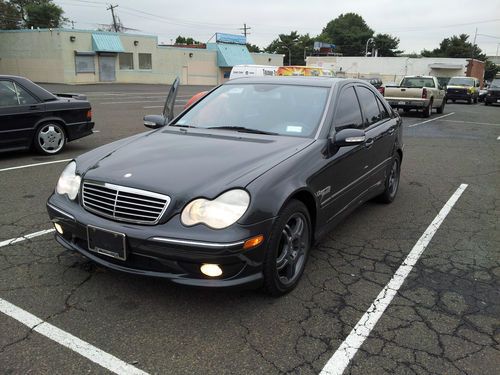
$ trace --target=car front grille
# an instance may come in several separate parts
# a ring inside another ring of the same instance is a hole
[[[82,191],[82,203],[84,208],[89,211],[117,221],[131,222],[139,224],[143,224],[154,225],[158,222],[170,203],[170,197],[152,192],[107,183],[90,181],[84,181]]]
[[[448,89],[448,93],[451,94],[467,94],[468,90],[466,89]]]

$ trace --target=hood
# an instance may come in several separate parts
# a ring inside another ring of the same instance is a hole
[[[84,175],[84,180],[96,180],[150,191],[168,195],[172,198],[172,207],[181,207],[191,199],[202,196],[211,199],[231,188],[244,187],[263,173],[312,143],[313,139],[293,137],[258,135],[225,131],[211,131],[200,129],[183,129],[170,127],[136,136],[124,141],[92,151],[79,158],[85,161],[86,166],[79,165],[79,172]]]

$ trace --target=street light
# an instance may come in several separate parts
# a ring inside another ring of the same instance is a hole
[[[372,43],[373,41],[374,43],[374,39],[373,38],[369,38],[366,43],[365,52],[365,57],[369,56],[368,55],[368,46],[371,40]]]
[[[289,58],[289,64],[287,65],[291,66],[291,50],[288,46],[284,45],[282,46],[288,50]]]

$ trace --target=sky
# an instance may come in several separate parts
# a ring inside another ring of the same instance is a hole
[[[129,32],[157,35],[160,43],[170,44],[178,36],[191,37],[201,42],[206,42],[217,32],[239,34],[245,23],[249,27],[247,41],[264,48],[281,33],[287,34],[295,30],[302,34],[309,33],[312,37],[318,35],[329,21],[344,13],[353,12],[362,16],[367,24],[377,33],[387,33],[400,38],[399,49],[406,53],[419,52],[423,49],[436,49],[444,38],[463,33],[470,35],[469,39],[472,43],[477,31],[476,44],[489,56],[499,55],[500,37],[500,0],[345,0],[341,1],[329,0],[288,0],[284,1],[260,0],[208,0],[203,1],[179,0],[164,1],[158,0],[116,0],[111,3],[119,6],[114,9],[124,26],[139,30]],[[52,0],[63,8],[66,17],[74,22],[74,29],[95,29],[102,24],[112,24],[111,12],[107,8],[110,2],[103,0]]]

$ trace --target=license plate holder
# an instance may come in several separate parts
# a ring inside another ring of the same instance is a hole
[[[126,234],[106,229],[88,225],[87,230],[88,250],[120,260],[126,260],[127,255],[126,240]]]

